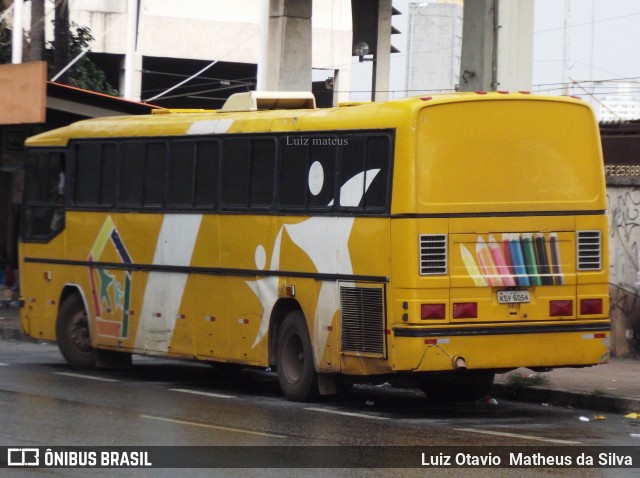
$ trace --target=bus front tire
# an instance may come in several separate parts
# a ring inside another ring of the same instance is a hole
[[[82,299],[79,295],[75,294],[66,298],[62,303],[59,310],[56,325],[56,334],[58,347],[63,356],[72,367],[85,369],[90,368],[95,368],[97,352],[91,345],[91,341],[88,318]]]
[[[317,398],[319,394],[318,387],[318,380],[314,365],[313,351],[304,317],[300,311],[294,311],[287,314],[280,328],[277,353],[277,366],[278,378],[281,389],[286,398],[292,401],[301,402],[311,401]]]

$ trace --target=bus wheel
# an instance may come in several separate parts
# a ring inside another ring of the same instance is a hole
[[[464,371],[456,372],[428,375],[423,378],[421,382],[421,388],[431,401],[436,403],[457,402],[470,402],[478,400],[489,394],[494,380],[494,373],[486,372]]]
[[[277,367],[279,383],[285,397],[290,400],[301,402],[315,400],[319,395],[318,389],[317,376],[314,365],[313,352],[304,317],[300,311],[292,311],[285,318],[280,329],[277,353]]]
[[[63,356],[73,367],[80,368],[94,368],[96,364],[96,350],[91,345],[88,320],[84,305],[80,296],[75,294],[66,298],[62,303],[59,310],[56,325],[56,333],[58,346]]]

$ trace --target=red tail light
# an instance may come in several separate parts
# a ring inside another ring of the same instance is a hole
[[[552,300],[549,304],[549,312],[550,316],[554,317],[563,316],[573,316],[573,300]]]
[[[602,314],[603,310],[603,303],[602,299],[580,299],[580,315],[593,315]]]
[[[445,319],[446,313],[446,308],[445,304],[421,304],[421,320],[441,320]]]
[[[476,302],[469,302],[465,303],[453,303],[453,317],[457,319],[460,318],[477,318],[478,314],[478,308]]]

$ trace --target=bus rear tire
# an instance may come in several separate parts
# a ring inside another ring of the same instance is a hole
[[[285,318],[280,329],[277,352],[277,366],[278,378],[282,392],[288,400],[299,402],[313,401],[319,397],[318,384],[318,379],[314,364],[313,351],[304,317],[300,311],[291,311]]]
[[[56,323],[56,333],[57,343],[60,351],[63,356],[72,367],[85,369],[90,368],[95,368],[97,352],[91,345],[91,339],[89,329],[88,317],[81,296],[74,294],[65,299],[60,306]]]
[[[472,402],[481,399],[490,393],[494,379],[494,373],[473,371],[457,371],[455,372],[444,373],[429,375],[424,377],[421,382],[421,388],[430,400],[435,403],[439,403]]]

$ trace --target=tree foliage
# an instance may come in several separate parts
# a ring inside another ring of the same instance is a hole
[[[80,88],[111,95],[118,96],[118,91],[107,82],[105,72],[98,67],[86,54],[70,67],[68,74],[68,84]],[[70,58],[74,58],[88,47],[94,39],[88,27],[72,24],[69,36],[69,44]],[[11,63],[11,48],[12,30],[3,19],[0,23],[0,64]],[[48,42],[44,55],[44,60],[48,62],[49,77],[52,77],[54,57],[53,42]]]
[[[0,64],[9,63],[11,62],[11,45],[12,31],[7,25],[5,20],[0,20]]]
[[[69,70],[68,79],[68,83],[72,86],[115,96],[118,96],[118,91],[111,86],[107,81],[104,71],[97,67],[85,53]],[[94,39],[88,27],[72,24],[70,31],[69,41],[70,45],[69,49],[71,58],[72,59],[87,49]],[[51,70],[53,63],[53,47],[51,42],[47,50],[49,54],[47,59]]]

